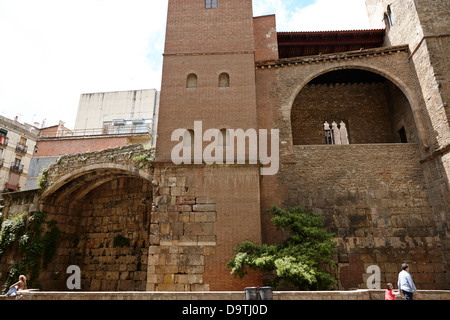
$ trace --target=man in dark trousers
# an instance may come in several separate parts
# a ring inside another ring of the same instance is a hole
[[[404,263],[403,265],[402,263],[402,270],[399,274],[398,279],[398,286],[399,292],[401,292],[404,296],[405,300],[413,300],[413,294],[417,295],[418,293],[412,278],[409,272],[409,268],[408,264]]]

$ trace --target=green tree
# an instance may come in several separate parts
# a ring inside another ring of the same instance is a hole
[[[273,273],[277,276],[270,284],[275,288],[281,285],[293,286],[300,290],[326,290],[336,287],[336,282],[329,273],[322,268],[327,265],[331,267],[336,266],[331,259],[336,243],[331,240],[336,236],[327,232],[323,227],[323,219],[314,212],[308,212],[302,207],[295,207],[284,210],[274,205],[269,211],[275,216],[270,220],[277,228],[289,231],[289,238],[282,243],[271,245],[259,245],[246,241],[238,245],[234,250],[238,252],[227,264],[227,268],[231,268],[231,273],[242,279],[250,269]]]

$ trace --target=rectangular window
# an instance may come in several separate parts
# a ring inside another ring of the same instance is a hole
[[[206,0],[206,8],[209,9],[213,8],[217,8],[217,4],[218,0]]]

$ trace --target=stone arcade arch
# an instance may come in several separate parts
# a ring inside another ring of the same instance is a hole
[[[329,144],[349,144],[392,143],[409,142],[420,143],[417,133],[417,128],[408,99],[396,85],[382,76],[375,73],[357,68],[343,68],[321,74],[306,84],[298,94],[293,103],[291,115],[293,145]],[[343,139],[340,131],[345,131]]]
[[[139,162],[147,151],[140,146],[131,146],[99,152],[63,157],[45,173],[42,193],[39,200],[40,209],[49,214],[49,219],[55,219],[61,232],[59,244],[54,262],[41,274],[40,282],[45,283],[45,290],[66,290],[67,266],[76,265],[81,269],[82,291],[142,291],[146,289],[149,234],[153,196],[152,189],[152,169],[146,164]]]
[[[358,69],[368,71],[380,75],[394,84],[404,95],[409,102],[417,129],[417,133],[421,145],[426,149],[429,145],[420,109],[421,110],[424,103],[422,98],[416,92],[416,76],[411,70],[408,59],[408,46],[393,47],[363,50],[355,52],[343,53],[316,57],[314,58],[304,57],[280,60],[274,66],[277,70],[277,77],[282,87],[278,96],[278,102],[283,122],[289,124],[285,127],[291,128],[291,110],[298,95],[303,88],[314,79],[329,72],[344,69]],[[280,132],[283,136],[282,140],[287,140],[292,141],[292,131],[288,132]],[[273,66],[269,66],[262,65],[257,68],[265,68]]]

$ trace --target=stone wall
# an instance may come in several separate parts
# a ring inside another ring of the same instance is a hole
[[[234,253],[232,249],[238,244],[246,240],[260,243],[261,239],[259,201],[259,166],[208,166],[204,165],[186,166],[176,166],[170,163],[161,163],[155,162],[155,205],[153,209],[150,239],[148,278],[147,291],[197,291],[242,289],[248,286],[261,284],[261,276],[257,273],[251,273],[243,281],[234,279],[225,266]]]
[[[448,80],[450,69],[449,49],[450,45],[449,23],[450,3],[444,0],[399,0],[394,2],[385,0],[367,0],[369,17],[372,27],[379,27],[383,20],[383,16],[389,4],[394,18],[394,24],[387,28],[385,43],[389,45],[408,44],[410,53],[408,59],[412,70],[415,74],[417,91],[423,100],[421,111],[423,115],[424,128],[430,148],[426,150],[422,161],[431,203],[435,214],[436,226],[440,233],[446,262],[450,260],[449,226],[447,221],[450,217],[448,208],[450,207],[449,158],[450,128],[449,124],[450,114],[448,106],[450,95],[450,84]]]
[[[152,186],[150,182],[142,179],[130,178],[119,178],[101,185],[86,195],[78,210],[81,217],[76,235],[72,235],[71,244],[77,243],[75,251],[69,247],[65,249],[59,247],[58,257],[64,256],[64,251],[71,254],[70,263],[79,266],[82,271],[82,287],[94,291],[145,291],[147,282],[147,269],[152,197]],[[122,243],[116,242],[122,238]]]
[[[115,300],[143,300],[147,301],[152,300],[156,301],[165,300],[194,301],[212,300],[217,301],[234,301],[245,300],[246,296],[244,291],[223,291],[221,292],[126,292],[121,293],[115,292],[90,292],[23,292],[19,297],[20,300]],[[358,290],[356,291],[318,291],[314,292],[300,291],[273,291],[273,299],[276,301],[299,300],[326,300],[330,301],[343,300],[384,300],[385,290]],[[450,300],[450,291],[440,290],[420,290],[420,294],[413,299],[417,300]],[[403,300],[399,297],[398,300]],[[270,302],[265,302],[270,305]],[[284,306],[281,303],[280,307]]]
[[[337,247],[335,260],[337,264],[336,275],[342,288],[365,288],[367,276],[364,275],[369,265],[378,265],[382,273],[382,283],[390,282],[395,283],[397,274],[403,262],[408,262],[415,275],[416,284],[423,289],[439,289],[446,288],[444,261],[440,249],[441,243],[435,227],[435,217],[431,209],[422,170],[419,164],[420,158],[415,144],[375,144],[371,145],[327,146],[295,146],[292,153],[283,154],[282,167],[278,175],[278,184],[284,186],[284,206],[302,205],[322,215],[327,230],[336,234]],[[275,235],[266,227],[264,240],[276,239]]]

